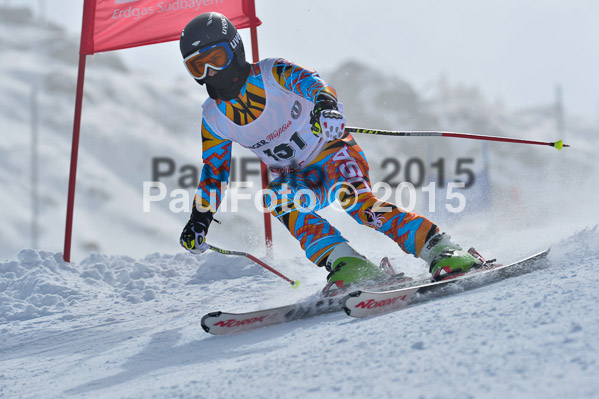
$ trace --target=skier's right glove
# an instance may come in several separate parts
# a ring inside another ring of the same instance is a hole
[[[209,249],[209,245],[206,243],[205,239],[209,226],[213,219],[213,213],[209,211],[202,212],[198,211],[194,203],[190,219],[185,226],[180,237],[180,244],[188,251],[195,254],[200,254]]]

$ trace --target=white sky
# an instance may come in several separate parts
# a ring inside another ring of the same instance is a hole
[[[258,30],[261,58],[282,57],[324,72],[338,66],[344,59],[355,58],[371,63],[382,71],[402,77],[419,89],[444,75],[452,82],[478,86],[491,100],[498,98],[513,107],[544,104],[554,102],[556,85],[561,84],[567,112],[584,115],[599,122],[599,2],[592,0],[408,0],[295,0],[256,0],[257,13],[263,24]],[[181,62],[177,41],[163,44],[119,51],[130,65],[167,78],[188,77]],[[0,0],[5,4],[30,6],[37,12],[43,11],[46,18],[64,25],[73,33],[80,31],[83,0]],[[249,32],[245,29],[242,36],[248,53],[250,47]]]

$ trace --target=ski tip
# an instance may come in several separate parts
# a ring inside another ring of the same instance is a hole
[[[299,280],[295,280],[291,282],[291,286],[294,290],[295,289],[299,288],[300,284],[300,281]]]
[[[220,311],[215,311],[217,312],[212,312],[207,314],[202,317],[201,322],[201,326],[204,331],[208,333],[211,333],[210,328],[207,324],[206,321],[210,318],[214,317],[218,317],[223,313]]]

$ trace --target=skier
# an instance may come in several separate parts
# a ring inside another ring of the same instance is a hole
[[[207,248],[206,235],[222,198],[229,176],[232,141],[250,149],[269,167],[274,178],[269,185],[264,199],[269,210],[299,242],[308,259],[317,265],[326,268],[328,285],[341,286],[384,276],[381,269],[351,247],[341,233],[315,212],[327,206],[338,197],[345,211],[359,223],[371,227],[392,239],[405,252],[421,258],[428,264],[433,280],[441,280],[467,271],[482,264],[482,260],[455,244],[429,219],[380,200],[372,193],[369,177],[369,166],[363,152],[350,134],[344,132],[345,120],[342,103],[338,101],[335,89],[320,78],[316,72],[282,59],[266,59],[254,64],[247,63],[241,37],[232,23],[222,14],[212,12],[199,15],[188,23],[181,34],[180,49],[188,72],[201,85],[205,84],[210,98],[203,103],[202,136],[204,165],[189,220],[180,237],[180,244],[191,253],[203,253]]]

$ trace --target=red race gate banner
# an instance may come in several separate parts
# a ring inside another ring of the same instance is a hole
[[[182,29],[192,18],[203,13],[213,11],[223,13],[239,29],[259,26],[262,22],[255,16],[254,0],[85,0],[80,53],[88,54],[165,42],[179,39]]]

